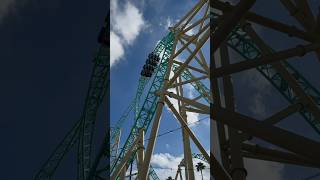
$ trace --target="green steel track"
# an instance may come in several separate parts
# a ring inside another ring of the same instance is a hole
[[[111,141],[115,140],[114,139],[119,133],[121,129],[121,128],[125,122],[127,120],[130,113],[134,108],[136,112],[137,110],[138,112],[138,107],[141,95],[143,94],[143,91],[150,78],[145,77],[141,76],[139,80],[139,82],[135,99],[131,102],[125,111],[121,116],[120,118],[116,123],[113,128],[116,130],[112,131],[111,132]]]
[[[134,125],[131,130],[130,134],[121,151],[118,157],[111,165],[111,172],[120,161],[128,150],[130,149],[134,141],[138,134],[138,130],[141,128],[145,129],[146,132],[153,118],[158,100],[158,96],[155,96],[155,92],[161,88],[162,86],[164,76],[167,70],[167,62],[171,55],[172,48],[173,42],[173,34],[171,33],[163,39],[157,46],[153,52],[160,56],[162,53],[162,58],[161,63],[158,67],[154,80],[147,94],[146,98],[142,107],[137,117]],[[194,82],[190,84],[203,96],[201,97],[205,98],[209,103],[210,101],[208,96],[209,90],[205,85],[200,82]],[[192,75],[189,70],[185,70],[182,74],[183,79],[188,80],[192,79]],[[156,174],[153,168],[151,167],[149,172],[149,176],[153,179],[159,179]],[[179,66],[175,64],[173,67],[174,72]],[[138,91],[139,94],[135,96],[141,97],[142,91]],[[134,159],[135,155],[131,157],[130,163],[132,163]],[[129,115],[127,114],[121,117],[126,117]],[[123,120],[122,122],[116,124],[123,124]],[[130,105],[131,109],[133,108],[132,105]]]
[[[161,88],[163,84],[164,75],[167,69],[167,62],[170,57],[172,51],[173,45],[174,34],[170,32],[167,36],[160,41],[153,52],[161,58],[160,64],[158,66],[150,89],[147,94],[144,102],[139,112],[134,124],[128,137],[119,155],[115,160],[114,164],[111,167],[111,173],[121,160],[129,149],[131,148],[134,141],[138,135],[139,129],[143,128],[146,131],[153,117],[156,107],[158,98],[154,93]],[[149,174],[154,179],[160,179],[154,174],[152,169]]]
[[[89,88],[82,117],[80,129],[80,134],[78,148],[78,158],[79,156],[78,163],[78,180],[82,179],[86,179],[90,170],[92,145],[95,124],[96,116],[98,108],[103,100],[105,94],[107,89],[107,79],[109,71],[108,69],[109,59],[109,49],[101,45],[99,51],[91,78]]]
[[[257,58],[261,56],[261,52],[246,33],[239,28],[236,28],[233,32],[229,37],[228,41],[228,45],[233,49],[240,53],[240,55],[247,59],[253,59]],[[298,98],[297,97],[292,89],[288,84],[284,78],[282,78],[280,74],[269,64],[268,65],[260,66],[256,68],[284,97],[292,104],[297,103]],[[285,61],[282,63],[287,70],[295,79],[302,88],[305,93],[313,97],[317,104],[320,105],[320,93],[292,66],[287,62]],[[307,122],[315,129],[317,133],[320,133],[320,124],[319,120],[316,120],[314,116],[306,109],[308,108],[304,108],[299,112]]]
[[[88,91],[84,111],[82,117],[74,126],[70,132],[66,135],[61,143],[57,147],[46,162],[41,168],[35,178],[36,180],[40,180],[51,179],[51,178],[65,155],[66,155],[77,141],[79,137],[79,133],[84,130],[86,132],[92,129],[98,108],[103,100],[106,91],[108,86],[108,82],[109,62],[109,46],[101,45],[98,51],[97,55],[94,60],[94,65],[90,81],[90,85]],[[91,149],[80,155],[82,160],[85,157],[89,157]],[[82,129],[84,123],[89,124],[90,129]],[[87,144],[91,143],[91,136],[87,141],[83,141],[83,143]]]
[[[261,56],[261,51],[257,47],[249,36],[239,27],[236,27],[230,34],[227,41],[228,46],[232,48],[244,58],[249,60],[257,58]],[[273,69],[271,65],[263,65],[265,66],[259,66],[257,69],[283,96],[292,104],[297,102],[297,98],[290,87],[289,87],[287,82]],[[132,129],[129,137],[126,142],[124,147],[121,153],[126,152],[131,146],[133,141],[137,135],[138,129],[143,128],[147,130],[150,123],[151,123],[155,110],[155,106],[151,106],[157,103],[157,99],[155,96],[153,103],[149,102],[151,109],[148,114],[145,114],[143,120],[137,119],[135,126]],[[284,61],[283,65],[284,64],[289,73],[293,75],[297,81],[303,88],[306,93],[314,98],[320,106],[320,94],[301,74],[288,63]],[[316,121],[311,113],[306,110],[308,109],[304,108],[299,112],[319,134],[320,132],[320,126],[319,121]],[[210,99],[205,94],[209,92],[208,88],[199,81],[191,84],[209,103]],[[182,75],[185,80],[191,79],[191,74],[189,71],[185,70]],[[219,15],[216,15],[211,18],[214,22]],[[173,69],[174,71],[179,66],[174,64]],[[163,63],[159,68],[167,69],[162,65],[167,65]],[[119,160],[123,157],[120,153]],[[152,86],[148,94],[151,92]],[[148,96],[145,102],[148,100]],[[162,86],[158,86],[159,88]],[[130,135],[135,134],[132,136]]]
[[[77,141],[79,144],[78,154],[79,160],[78,179],[84,179],[90,168],[90,160],[92,137],[94,130],[94,123],[96,116],[97,109],[101,103],[107,88],[108,80],[107,70],[109,66],[109,56],[107,47],[101,46],[96,57],[90,84],[82,117],[74,126],[70,132],[66,136],[39,171],[35,178],[37,180],[51,179],[59,164],[65,155],[73,146]],[[139,108],[139,103],[141,95],[149,79],[141,78],[139,81],[138,90],[134,100],[130,105],[116,126],[116,129],[121,129],[124,121],[132,109],[136,111],[135,123],[119,155],[110,168],[111,172],[120,161],[131,146],[137,136],[140,128],[147,130],[153,118],[157,104],[158,98],[154,93],[162,87],[164,75],[167,70],[167,62],[172,52],[174,36],[173,32],[169,34],[161,40],[155,48],[154,53],[162,57],[154,76],[153,81],[144,101],[141,108]],[[247,60],[251,60],[261,56],[261,52],[250,37],[240,27],[236,27],[230,34],[227,41],[228,46],[234,50]],[[271,65],[258,66],[257,70],[283,95],[288,102],[292,104],[297,102],[297,98],[292,89],[276,70],[273,69]],[[313,97],[317,104],[320,105],[320,93],[294,68],[288,63],[284,61],[283,64],[303,89],[305,93]],[[307,108],[303,108],[300,113],[305,120],[320,134],[320,122],[309,112]],[[210,94],[208,88],[200,82],[195,82],[191,84],[209,103],[210,101],[206,94]],[[193,75],[186,69],[181,76],[186,80],[191,79]],[[153,179],[159,179],[151,167],[149,174]],[[211,19],[213,22],[217,19],[218,15],[213,15]],[[111,140],[114,136],[117,131],[111,134]],[[179,66],[175,65],[172,70]]]
[[[247,60],[252,60],[256,58],[261,57],[261,51],[254,42],[249,35],[238,26],[228,35],[227,45]],[[289,86],[285,79],[269,64],[255,68],[284,96],[284,97],[289,103],[293,104],[297,103],[298,97],[294,93],[293,89]],[[287,62],[283,61],[282,63],[287,70],[295,79],[302,88],[305,93],[309,95],[315,100],[316,104],[320,107],[320,94],[318,90],[311,85],[302,75],[302,74]],[[320,133],[320,120],[316,119],[315,118],[312,113],[311,114],[305,106],[300,112],[299,112],[302,116],[311,126],[319,135]],[[211,13],[211,20],[215,24],[219,15]]]

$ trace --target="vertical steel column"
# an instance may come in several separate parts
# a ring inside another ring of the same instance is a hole
[[[211,65],[210,72],[210,85],[213,98],[214,97],[216,97],[216,99],[214,98],[215,103],[219,103],[218,106],[220,106],[220,102],[217,102],[219,98],[217,93],[218,91],[218,83],[216,78],[212,78],[213,76],[214,68],[215,64],[214,57],[214,52],[218,49],[221,44],[226,38],[231,31],[237,24],[238,22],[242,17],[252,6],[255,2],[255,0],[241,0],[233,11],[229,13],[224,15],[224,21],[221,21],[218,25],[217,29],[214,34],[214,38],[212,31],[210,34],[210,67]],[[210,114],[212,118],[215,115],[213,114],[214,108],[212,103],[211,106],[211,112]],[[237,172],[235,175],[240,178],[243,177],[242,174]],[[211,172],[215,176],[213,177],[218,178],[213,169]],[[212,5],[213,5],[213,1],[211,1],[210,4],[211,8],[213,8]],[[234,156],[240,155],[235,152],[233,152]],[[241,166],[241,162],[237,161],[239,166]],[[211,28],[213,29],[213,23],[209,23],[211,24]],[[237,145],[234,142],[233,145]]]
[[[182,128],[182,132],[184,149],[185,168],[186,176],[186,180],[194,180],[195,178],[194,174],[193,167],[192,155],[190,145],[190,139],[185,129],[184,128]],[[181,116],[182,116],[186,124],[187,123],[187,116],[185,108],[185,103],[181,101],[180,102],[182,103],[178,104],[181,106],[179,108]],[[180,87],[178,88],[180,92],[179,92],[182,97],[183,95],[183,90],[182,86],[178,86]],[[179,81],[182,82],[181,76],[179,76]],[[183,127],[183,124],[180,126]]]
[[[227,142],[226,132],[225,125],[220,122],[221,121],[217,121],[216,120],[218,137],[220,149],[220,154],[222,162],[224,168],[229,171],[230,169],[230,163],[228,151],[229,146]],[[211,76],[211,81],[212,95],[215,104],[221,106],[220,91],[218,85],[218,79]],[[216,68],[216,61],[211,64],[211,69],[214,71]],[[210,137],[214,138],[213,136]],[[213,117],[212,114],[211,117]]]
[[[184,158],[183,160],[185,163],[186,159],[186,155],[187,157],[186,151],[187,147],[186,149],[185,136],[185,132],[183,128],[182,131],[182,136],[183,142]],[[177,95],[182,96],[184,95],[180,95],[183,93],[181,89],[181,86],[177,86],[175,87]],[[182,101],[178,99],[177,98],[178,104],[178,110],[181,115],[182,107]],[[188,169],[186,164],[186,162],[184,166],[185,168],[185,180],[189,180],[189,177],[187,169]],[[179,78],[175,80],[177,81],[174,83],[179,84],[177,83],[181,82],[181,76],[179,76]]]
[[[139,132],[138,150],[137,156],[139,157],[137,157],[138,161],[138,173],[139,173],[143,166],[144,156],[144,129],[140,129]]]
[[[221,101],[220,103],[220,98],[218,86],[218,82],[217,78],[213,78],[213,73],[216,68],[216,62],[214,58],[213,41],[213,34],[214,33],[210,32],[210,82],[211,96],[214,102],[214,103],[219,105],[220,107]],[[227,170],[229,170],[230,166],[230,164],[227,152],[228,147],[227,142],[226,134],[224,124],[218,121],[216,121],[217,126],[218,140],[220,148],[220,155],[222,162],[223,167]],[[213,132],[214,128],[213,124],[210,123],[210,135],[211,151],[214,151],[215,147],[213,147],[213,140],[211,139],[215,138]],[[213,102],[211,103],[210,104],[210,117],[212,123],[213,121],[213,117],[214,117],[212,113],[213,111]],[[211,18],[210,27],[211,32],[213,28],[213,24]],[[212,5],[213,1],[214,0],[210,0],[210,9],[213,9]],[[211,152],[211,156],[215,153]],[[213,174],[213,172],[210,173]]]
[[[210,121],[213,122],[214,113],[214,108],[213,101],[215,101],[215,103],[219,103],[219,107],[220,105],[219,98],[217,98],[217,79],[212,79],[215,65],[214,57],[214,53],[215,51],[213,47],[214,42],[213,33],[212,31],[214,27],[213,25],[212,14],[211,15],[213,8],[213,0],[210,0],[209,4],[210,6],[210,90],[211,96],[213,100],[210,104]],[[223,175],[225,174],[220,171],[224,171],[223,169],[219,170],[219,165],[215,165],[220,162],[217,162],[214,156],[213,150],[214,150],[213,144],[211,139],[214,138],[213,135],[213,131],[214,127],[212,123],[210,123],[210,175],[210,179],[212,178],[225,180],[226,179],[230,179],[227,177]],[[222,162],[224,168],[228,169],[228,163],[227,156],[222,154],[225,151],[221,150],[221,154]],[[221,149],[221,143],[220,139],[222,139],[222,136],[225,141],[225,134],[223,124],[219,129],[223,129],[223,131],[220,135],[219,139],[220,147]],[[219,130],[218,131],[219,134]]]
[[[307,1],[303,0],[296,0],[297,4],[298,5],[293,4],[291,1],[287,0],[280,0],[281,2],[286,8],[289,11],[290,15],[294,17],[307,32],[308,33],[311,35],[317,34],[316,26],[317,24],[314,17],[312,12]],[[318,59],[320,62],[320,50],[316,50],[315,52]],[[319,39],[314,39],[314,41],[319,41]]]
[[[233,128],[228,126],[229,140],[230,151],[231,161],[231,166],[230,173],[233,179],[238,180],[245,180],[246,178],[247,172],[244,168],[243,158],[241,152],[241,145],[242,143],[241,136],[236,129]],[[231,111],[235,111],[234,97],[233,90],[233,86],[231,81],[231,77],[232,76],[228,75],[227,76],[223,76],[223,86],[225,103],[226,109],[230,110]],[[221,61],[222,67],[224,66],[228,66],[230,63],[227,45],[226,45],[225,41],[221,44],[220,49]]]
[[[317,119],[320,119],[320,110],[317,105],[315,101],[307,94],[306,94],[298,83],[281,63],[278,62],[276,63],[271,64],[288,83],[291,88],[292,88],[294,92],[300,99],[300,100],[309,110]],[[261,49],[261,53],[264,55],[270,54],[270,49],[264,42],[256,33],[252,28],[250,24],[246,24],[244,28],[244,29],[251,37],[255,42],[257,46]]]

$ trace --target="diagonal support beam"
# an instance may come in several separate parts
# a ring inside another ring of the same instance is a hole
[[[195,82],[208,78],[208,76],[206,75],[204,76],[203,76],[196,78],[192,79],[177,83],[174,83],[173,86],[172,84],[170,88],[174,88],[180,86],[194,82]]]
[[[317,39],[315,36],[309,34],[302,30],[301,30],[294,26],[290,26],[282,23],[251,12],[247,12],[244,17],[247,20],[263,26],[271,28],[275,30],[290,35],[288,36],[293,36],[302,39],[306,41],[313,42]],[[234,9],[235,7],[227,3],[217,0],[213,0],[213,7],[222,11],[229,11]]]
[[[179,26],[189,18],[189,20],[191,15],[192,17],[193,12],[200,8],[205,4],[207,0],[201,0],[198,2],[199,3],[195,5],[185,16],[181,18],[179,22],[174,26],[174,29],[178,28]]]
[[[196,71],[205,75],[208,75],[208,72],[205,71],[195,67],[189,65],[186,67],[192,70]],[[182,62],[181,62],[174,60],[174,64],[181,65],[184,63]]]
[[[316,22],[313,15],[308,3],[306,0],[296,0],[296,5],[289,0],[280,0],[281,2],[287,9],[290,13],[290,15],[294,17],[304,28],[309,34],[313,34],[313,32],[316,36],[316,30],[315,32],[316,26]],[[317,56],[319,61],[320,61],[320,50],[318,50],[315,52]]]
[[[297,112],[302,109],[303,105],[299,103],[297,104],[295,104],[291,105],[280,111],[268,118],[263,121],[263,123],[270,125],[271,125],[275,124],[279,122],[290,115],[296,112]]]
[[[320,143],[309,139],[299,135],[293,133],[283,129],[260,122],[254,119],[239,113],[226,110],[226,109],[221,107],[215,106],[213,109],[214,120],[218,120],[236,129],[240,130],[244,132],[262,139],[273,144],[286,149],[299,155],[304,157],[309,160],[314,161],[320,161]]]
[[[292,164],[304,166],[315,167],[319,168],[320,167],[320,163],[318,162],[310,161],[301,157],[296,155],[296,154],[280,151],[279,150],[266,148],[258,145],[254,145],[243,143],[242,146],[242,150],[244,150],[244,152],[242,152],[246,157],[250,158],[263,160],[272,161],[283,163],[287,163]]]
[[[185,110],[189,112],[192,112],[202,114],[209,114],[211,113],[198,109],[189,107],[185,107]]]
[[[202,18],[198,20],[191,25],[181,31],[181,34],[185,34],[187,32],[200,24],[203,24],[205,20],[206,21],[209,17],[208,13],[207,15],[206,15]]]
[[[204,57],[201,56],[201,49],[200,48],[198,54],[199,54],[201,58],[198,58],[196,53],[194,56],[194,58],[198,63],[205,71],[209,71],[209,68],[204,58]],[[189,53],[191,54],[194,52],[188,47],[186,48]],[[180,41],[183,46],[184,44],[185,46],[186,42],[183,42],[185,41],[181,39],[178,40]],[[187,65],[188,68],[190,65]],[[197,43],[194,44],[197,45]]]
[[[131,149],[128,150],[128,151],[117,167],[111,176],[111,180],[116,180],[117,178],[121,173],[125,167],[126,166],[126,162],[128,161],[135,149],[140,139],[140,137],[138,137],[134,142]]]
[[[174,75],[170,80],[168,83],[168,86],[170,86],[177,78],[188,65],[190,62],[196,55],[201,48],[209,38],[210,33],[209,24],[205,26],[201,31],[204,30],[202,31],[206,30],[203,35],[201,39],[198,42],[195,49],[194,50],[185,61],[178,69],[176,73]],[[190,41],[182,47],[173,57],[174,58],[179,54],[188,46],[191,41]]]
[[[195,144],[198,148],[199,150],[203,155],[207,161],[210,161],[210,158],[208,154],[201,144],[192,131],[188,126],[187,122],[186,121],[178,112],[174,107],[172,103],[171,103],[167,97],[165,97],[165,102],[173,113],[177,119],[181,124],[183,127],[187,132],[188,136],[193,140]]]
[[[307,0],[296,0],[297,6],[297,7],[301,9],[302,12],[306,15],[304,19],[309,23],[311,27],[309,28],[313,29],[315,28],[316,22],[316,21],[311,9]]]
[[[209,156],[201,144],[193,133],[188,126],[188,125],[183,119],[174,107],[167,97],[165,97],[165,102],[171,110],[177,119],[188,133],[188,134],[200,151],[208,162],[214,162],[210,165],[212,165],[215,171],[215,173],[219,175],[219,179],[224,180],[231,180],[230,176],[229,175],[223,168],[214,156],[213,157],[212,153],[210,158]]]
[[[286,50],[280,51],[276,53],[267,55],[262,57],[251,60],[248,60],[241,62],[229,65],[229,66],[217,68],[213,73],[214,78],[215,77],[219,77],[235,73],[253,68],[255,68],[259,66],[274,63],[280,61],[282,61],[295,56],[302,56],[309,52],[314,51],[320,49],[320,43],[315,43],[307,45],[304,46],[300,45],[295,48],[291,48]]]
[[[317,104],[302,88],[295,79],[287,70],[281,63],[276,63],[272,64],[273,68],[286,80],[293,91],[300,99],[300,100],[309,111],[314,115],[315,119],[320,119],[320,110],[317,105]],[[261,53],[264,55],[270,54],[270,49],[251,27],[252,26],[246,26],[245,30],[250,36],[261,50]]]
[[[219,25],[218,23],[217,29],[214,33],[213,42],[213,52],[215,52],[220,45],[226,38],[229,34],[234,28],[247,11],[252,7],[255,2],[255,0],[241,0],[236,6],[233,11],[230,12],[230,14],[226,14],[222,17],[220,18],[225,18]]]
[[[167,92],[167,90],[164,94],[169,96],[170,97],[181,101],[185,103],[193,106],[207,112],[210,112],[210,107],[201,103],[200,103],[196,101],[194,101],[190,99],[177,95],[171,92]]]
[[[310,15],[310,12],[308,8],[308,4],[306,1],[302,0],[298,0],[298,6],[297,6],[289,0],[280,0],[280,1],[290,13],[290,15],[294,17],[307,31],[309,31],[314,28],[313,27],[314,23],[315,23],[314,20],[312,13]],[[308,15],[310,17],[307,17]],[[305,16],[306,14],[307,16]]]

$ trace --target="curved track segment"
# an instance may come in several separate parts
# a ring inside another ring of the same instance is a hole
[[[236,51],[243,57],[250,60],[255,59],[261,56],[261,52],[254,43],[248,35],[241,28],[237,28],[229,35],[228,42],[229,46]],[[292,89],[280,74],[270,65],[264,65],[257,68],[257,69],[291,104],[297,103],[297,96],[294,94]],[[288,71],[295,79],[307,94],[314,98],[320,108],[320,92],[316,89],[292,66],[288,62],[284,61],[283,64]],[[303,117],[316,131],[316,132],[320,134],[320,120],[315,119],[315,117],[309,112],[307,108],[305,108],[299,112]]]
[[[319,39],[303,24],[308,21],[312,24],[310,17],[300,17],[304,14],[312,15],[307,1],[292,2],[286,1],[279,1],[279,5],[283,5],[302,26],[296,27],[292,24],[282,23],[276,16],[271,18],[258,14],[251,8],[254,4],[255,0],[242,0],[234,4],[217,0],[213,0],[210,9],[212,46],[211,51],[211,63],[213,67],[211,71],[211,83],[216,87],[212,88],[215,104],[212,108],[212,121],[216,122],[216,128],[219,136],[211,137],[219,142],[212,150],[220,149],[220,153],[211,156],[220,156],[223,167],[232,179],[246,179],[248,174],[255,170],[245,166],[243,159],[247,158],[287,164],[292,164],[304,167],[318,167],[320,143],[299,133],[278,126],[278,123],[298,112],[314,128],[315,132],[320,133],[320,93],[303,76],[303,75],[286,60],[294,57],[303,56],[307,53],[319,53]],[[254,68],[289,102],[284,108],[272,114],[264,120],[260,120],[240,112],[236,107],[232,78],[234,74]],[[283,33],[296,38],[303,43],[296,48],[290,48],[278,51],[274,51],[250,25],[252,23],[260,27],[275,30],[278,34]],[[230,48],[245,59],[240,62],[230,63]],[[220,168],[211,167],[211,174],[217,178],[221,175],[215,171]],[[293,9],[302,13],[302,14],[292,14]],[[273,145],[272,149],[260,140]],[[310,44],[304,45],[305,41]],[[218,125],[223,122],[223,126]]]
[[[82,129],[84,122],[88,122],[85,130],[88,134],[94,124],[94,120],[99,106],[103,99],[106,91],[108,79],[109,57],[109,52],[108,47],[102,45],[99,49],[97,56],[94,60],[95,64],[94,63],[93,71],[91,76],[90,85],[86,99],[86,105],[84,111],[83,116],[76,124],[72,129],[65,137],[42,167],[36,177],[34,178],[38,180],[43,179],[49,179],[52,177],[63,158],[69,151],[78,140],[79,134],[84,129]],[[88,164],[88,158],[92,149],[87,149],[81,153],[81,159],[85,160]],[[91,135],[86,137],[87,139],[83,143],[87,145],[91,143]]]
[[[210,92],[205,85],[209,75],[209,68],[204,55],[200,49],[204,47],[209,37],[209,24],[208,11],[209,7],[206,0],[200,0],[175,26],[168,29],[172,32],[160,41],[153,53],[161,58],[161,63],[158,65],[149,90],[140,109],[138,102],[136,105],[136,112],[135,121],[118,157],[114,161],[110,168],[112,173],[111,179],[118,179],[120,175],[122,178],[130,164],[137,162],[138,173],[137,174],[139,179],[150,178],[155,179],[159,179],[150,165],[150,160],[152,153],[149,149],[153,149],[157,130],[154,130],[155,125],[159,122],[160,105],[164,105],[164,100],[160,92],[173,94],[166,90],[174,88],[178,91],[181,96],[186,96],[183,93],[182,86],[188,84],[196,90],[201,95],[191,100],[185,97],[173,96],[176,98],[182,98],[186,102],[180,103],[181,107],[185,106],[189,111],[200,112],[205,114],[209,113],[208,109],[209,105],[204,105],[197,101],[203,98],[205,103],[211,102]],[[205,152],[204,148],[199,142],[190,129],[185,130],[183,136],[184,142],[184,153],[187,153],[188,169],[194,166],[189,162],[191,155],[191,150],[188,144],[190,139],[196,141],[197,145],[201,152]],[[153,124],[151,134],[148,140],[148,146],[144,153],[140,148],[144,143],[139,142],[139,138],[144,138],[143,132],[147,132],[151,124]],[[179,116],[178,120],[182,126],[186,126],[187,119],[181,120],[181,116],[185,117],[186,111],[181,111],[175,116]],[[147,63],[141,74],[150,77],[148,71],[149,67]],[[177,59],[187,54],[187,60],[184,56],[181,62]],[[190,171],[187,176],[194,177],[194,174]],[[209,159],[208,153],[203,153],[207,160]],[[175,76],[170,78],[170,72]],[[102,173],[104,169],[97,171]],[[194,63],[189,62],[194,59]],[[192,134],[191,137],[186,134]],[[181,47],[177,46],[178,42]],[[186,33],[190,30],[194,31]],[[201,77],[197,77],[200,73]],[[139,164],[143,161],[143,165]],[[197,33],[192,35],[193,32]],[[138,156],[135,155],[139,152]],[[202,83],[200,80],[204,80]]]
[[[80,169],[78,170],[79,174],[79,179],[85,179],[90,169],[91,159],[92,144],[94,129],[95,121],[98,108],[103,100],[107,87],[107,82],[109,58],[109,49],[102,46],[99,50],[98,56],[96,58],[96,64],[94,67],[93,73],[91,77],[89,90],[88,92],[84,109],[80,132],[79,147],[79,165],[78,163]]]
[[[249,35],[238,26],[229,34],[227,41],[227,45],[234,50],[244,58],[250,60],[257,59],[255,58],[261,57],[261,51],[254,42]],[[267,65],[259,66],[257,69],[285,98],[287,100],[292,104],[297,103],[297,96],[293,92],[292,88],[288,84],[284,78],[272,67],[273,66],[269,64]],[[284,61],[283,64],[287,70],[295,79],[301,87],[302,87],[306,94],[310,95],[315,100],[320,108],[320,92],[315,88],[303,77],[300,72],[288,63],[289,62]],[[320,134],[320,120],[315,119],[315,117],[305,108],[300,111],[301,116],[316,130],[316,132]],[[215,13],[210,13],[214,24],[217,24],[217,20],[219,17],[219,15]]]
[[[141,128],[147,130],[151,120],[152,120],[156,105],[158,97],[154,95],[156,91],[159,90],[162,85],[163,80],[165,71],[166,71],[166,67],[167,61],[171,54],[173,43],[173,35],[174,34],[170,33],[159,42],[154,51],[154,53],[161,57],[161,62],[158,66],[157,71],[153,80],[152,84],[143,104],[133,127],[132,128],[130,133],[118,157],[114,162],[115,162],[111,167],[111,173],[115,167],[120,161],[123,157],[126,152],[130,149]]]

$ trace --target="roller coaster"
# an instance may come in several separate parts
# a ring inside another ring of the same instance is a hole
[[[162,113],[166,105],[181,126],[183,150],[183,159],[178,167],[175,179],[182,179],[182,169],[185,173],[184,179],[191,180],[195,179],[193,159],[199,159],[210,164],[211,179],[245,179],[250,172],[245,167],[243,159],[246,158],[318,168],[320,160],[320,144],[316,141],[278,127],[274,125],[294,113],[299,113],[316,133],[320,133],[320,93],[299,71],[286,60],[293,57],[302,56],[308,53],[315,52],[318,58],[320,50],[320,34],[317,22],[311,11],[307,1],[301,0],[294,2],[287,0],[280,1],[304,29],[300,29],[257,14],[249,10],[256,1],[252,0],[242,0],[235,5],[217,0],[198,0],[194,5],[174,26],[170,27],[168,34],[158,42],[152,52],[146,52],[147,59],[142,67],[136,93],[133,99],[120,117],[110,128],[105,130],[105,137],[100,150],[97,154],[93,154],[92,147],[95,122],[98,109],[109,87],[109,42],[107,33],[109,22],[108,16],[98,38],[100,46],[94,61],[93,71],[83,113],[81,118],[58,146],[37,174],[35,179],[51,179],[54,175],[58,166],[67,153],[77,144],[78,148],[77,161],[77,179],[81,180],[102,179],[137,179],[141,180],[154,179],[160,179],[150,162],[155,149]],[[258,120],[236,111],[232,75],[250,69],[255,69],[282,95],[289,105],[268,118],[264,120]],[[259,35],[251,24],[257,24],[300,39],[304,42],[296,47],[280,51],[273,50]],[[190,127],[187,112],[196,113],[205,116],[211,116],[211,131],[217,131],[217,136],[210,135],[211,145],[215,138],[219,143],[208,152]],[[252,141],[253,136],[281,148],[281,149],[265,147]],[[245,60],[230,64],[230,49],[241,56]],[[192,87],[192,91],[197,93],[197,97],[191,98],[185,94],[186,86]],[[134,122],[128,134],[121,132],[127,121]],[[195,145],[196,149],[191,149],[191,142]],[[174,99],[178,104],[172,103]]]

